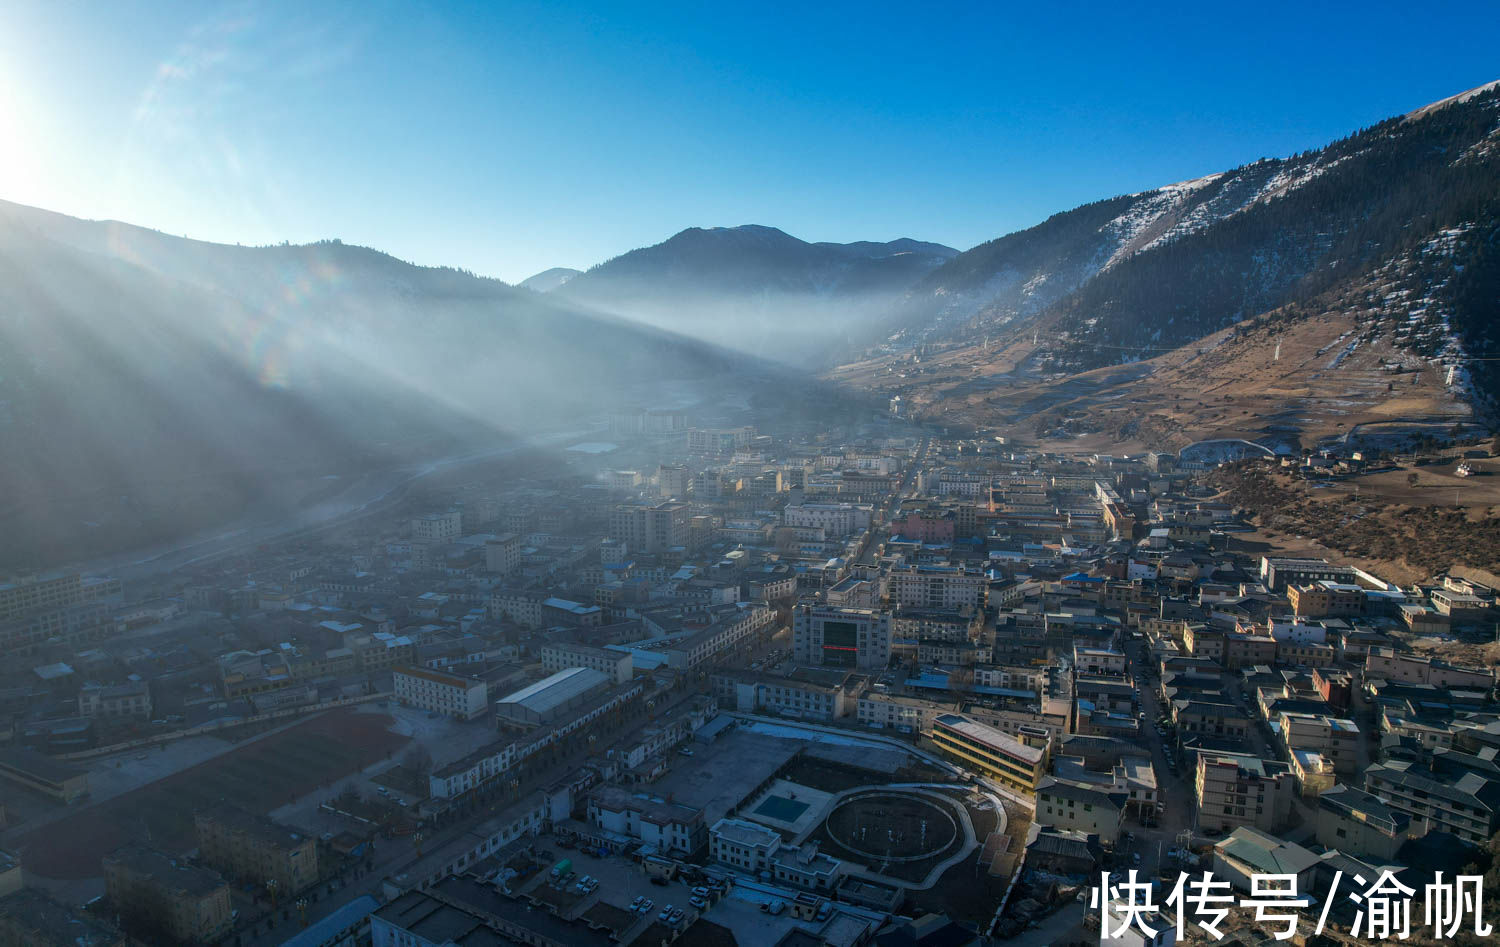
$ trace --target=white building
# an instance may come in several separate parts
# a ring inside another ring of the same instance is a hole
[[[612,684],[623,684],[633,677],[633,655],[628,651],[617,651],[595,647],[575,642],[554,642],[543,647],[540,654],[543,669],[550,674],[574,667],[590,668],[608,676]]]
[[[464,720],[477,719],[485,714],[487,705],[487,685],[482,681],[424,668],[407,666],[395,668],[393,672],[394,692],[397,699],[403,706],[412,706]]]
[[[412,538],[414,542],[426,543],[445,542],[458,539],[462,533],[462,513],[456,509],[441,513],[430,513],[412,519]]]
[[[828,536],[845,536],[869,528],[872,519],[873,507],[867,504],[839,503],[805,503],[789,504],[783,509],[783,523],[789,527],[822,528]]]
[[[955,610],[968,606],[983,608],[985,604],[988,582],[983,574],[946,566],[912,566],[891,572],[889,583],[889,594],[892,600],[901,605],[924,609]]]

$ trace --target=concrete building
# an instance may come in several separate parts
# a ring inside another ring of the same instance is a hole
[[[552,642],[542,647],[540,654],[542,666],[545,671],[553,673],[576,667],[588,668],[605,674],[613,684],[623,684],[633,677],[633,657],[630,652],[599,648],[576,642]]]
[[[958,714],[942,714],[934,719],[933,740],[937,748],[988,777],[993,778],[1025,794],[1034,794],[1045,774],[1048,755],[1046,746],[1031,746],[1008,734]]]
[[[1410,817],[1413,833],[1420,836],[1433,831],[1445,831],[1475,845],[1484,845],[1500,828],[1500,780],[1495,777],[1493,765],[1459,752],[1440,750],[1430,754],[1427,763],[1404,759],[1390,759],[1366,768],[1364,784],[1365,791],[1377,797],[1389,807]]]
[[[844,537],[870,527],[874,508],[868,504],[803,502],[788,504],[783,510],[783,523],[789,527],[822,529],[830,537]]]
[[[517,534],[507,533],[485,541],[485,571],[507,576],[521,566],[524,547],[523,538]]]
[[[983,574],[949,566],[911,566],[891,571],[889,579],[889,594],[892,601],[902,606],[930,610],[958,611],[965,608],[982,609],[986,603],[988,581]]]
[[[318,852],[315,840],[264,818],[230,806],[219,806],[194,814],[200,860],[230,877],[264,886],[274,882],[282,897],[298,893],[318,880]]]
[[[688,525],[690,509],[685,502],[663,501],[655,504],[621,504],[612,510],[609,517],[609,537],[624,542],[628,549],[644,553],[660,553],[670,548],[684,546],[688,543]]]
[[[1199,751],[1194,786],[1198,809],[1198,829],[1229,831],[1240,826],[1249,826],[1273,832],[1283,827],[1289,818],[1296,788],[1294,779],[1287,764],[1238,753]]]
[[[219,875],[147,848],[131,846],[107,855],[103,861],[107,898],[126,924],[142,936],[164,936],[184,943],[212,942],[227,934],[234,924],[229,887]]]
[[[839,608],[804,604],[795,608],[793,625],[793,657],[798,664],[831,666],[869,670],[882,670],[889,664],[891,648],[891,616],[886,612],[870,609]]]
[[[1386,647],[1370,647],[1364,667],[1364,679],[1368,681],[1374,679],[1425,684],[1443,688],[1462,688],[1488,690],[1495,686],[1495,676],[1489,669],[1457,666],[1426,655],[1398,652]]]
[[[1353,856],[1391,861],[1410,836],[1411,815],[1386,805],[1378,796],[1348,785],[1336,785],[1324,791],[1318,799],[1316,840],[1321,845]]]
[[[487,686],[484,681],[424,668],[405,666],[393,670],[393,688],[396,699],[403,706],[411,706],[463,720],[474,720],[487,714]]]
[[[151,719],[152,703],[149,685],[144,682],[131,682],[122,685],[104,686],[85,686],[79,693],[79,712],[82,717],[113,719],[128,718]]]
[[[723,818],[713,825],[710,831],[710,856],[713,861],[754,874],[769,868],[771,859],[783,843],[779,833],[753,822],[736,818]]]
[[[800,846],[785,846],[780,834],[758,824],[737,818],[723,818],[709,830],[710,856],[713,861],[754,874],[767,871],[776,882],[812,891],[829,892],[834,890],[846,873],[842,862],[819,851],[816,842],[807,842]]]
[[[1356,724],[1351,720],[1321,714],[1284,711],[1273,713],[1269,722],[1274,739],[1284,747],[1289,754],[1298,751],[1309,751],[1319,754],[1331,764],[1335,773],[1345,775],[1354,773],[1359,763],[1358,745],[1362,736]]]
[[[670,802],[651,796],[636,794],[616,786],[604,786],[591,791],[588,801],[587,814],[590,823],[605,830],[637,839],[659,850],[690,857],[708,843],[708,833],[701,810]]]
[[[1040,781],[1037,791],[1037,803],[1033,818],[1040,824],[1097,835],[1104,844],[1113,845],[1119,837],[1120,825],[1127,802],[1126,794],[1110,792],[1084,783],[1078,783],[1047,776]]]
[[[412,542],[428,544],[450,542],[462,536],[462,512],[458,510],[450,510],[442,513],[431,513],[416,517],[411,521]]]
[[[858,699],[856,707],[856,719],[861,725],[877,729],[894,729],[906,733],[925,733],[930,731],[937,716],[952,709],[951,705],[927,700],[889,695],[881,693],[867,693]]]

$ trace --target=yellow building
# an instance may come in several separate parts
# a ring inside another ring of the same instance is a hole
[[[274,881],[282,896],[299,892],[318,880],[317,849],[315,839],[233,807],[221,806],[195,814],[195,823],[201,860],[232,877],[267,886]]]
[[[217,873],[192,866],[151,849],[133,846],[115,852],[103,859],[107,898],[138,935],[165,934],[182,943],[202,943],[216,940],[231,930],[233,919],[229,887]]]
[[[1046,746],[1031,746],[1003,732],[958,714],[944,714],[936,717],[933,727],[933,739],[938,748],[982,773],[1026,794],[1034,794],[1046,771],[1048,752]]]

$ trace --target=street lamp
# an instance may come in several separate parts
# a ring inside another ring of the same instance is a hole
[[[297,899],[296,906],[299,913],[300,922],[302,927],[307,927],[308,923],[307,910],[308,902],[305,898]]]
[[[277,897],[277,893],[279,886],[279,881],[273,877],[266,882],[266,887],[272,898],[273,906],[273,912],[278,905]]]

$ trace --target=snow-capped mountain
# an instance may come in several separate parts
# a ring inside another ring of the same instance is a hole
[[[1150,357],[1271,310],[1358,305],[1388,333],[1428,356],[1463,360],[1494,355],[1500,215],[1500,84],[1490,84],[1352,134],[1323,148],[1285,158],[1265,159],[1198,179],[1088,204],[960,254],[925,277],[883,329],[902,331],[907,342],[946,343],[1019,334],[1037,338],[1050,369],[1073,371]],[[1500,392],[1486,361],[1472,363],[1483,389]]]

